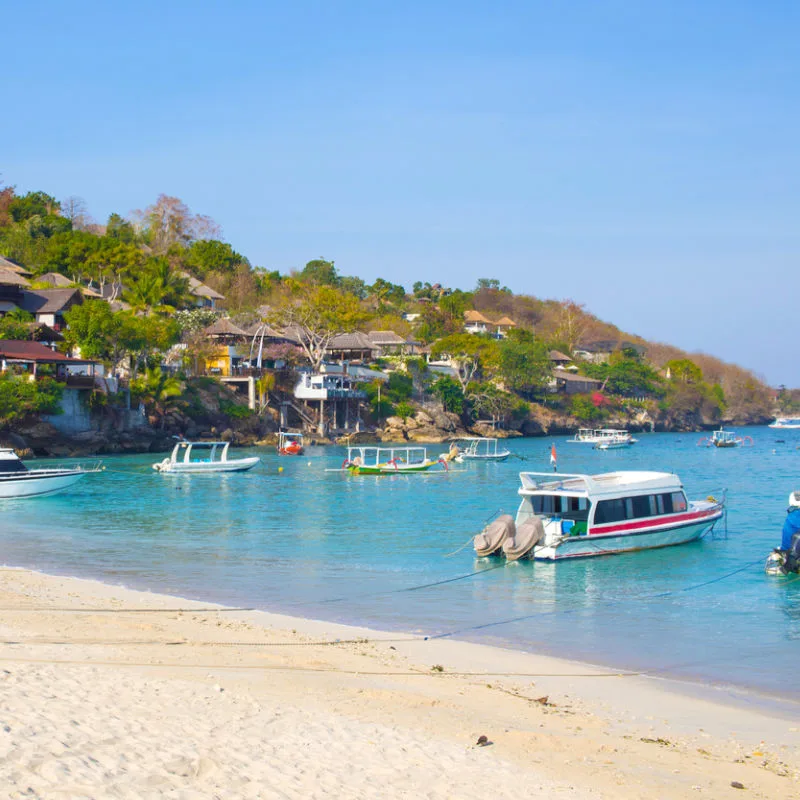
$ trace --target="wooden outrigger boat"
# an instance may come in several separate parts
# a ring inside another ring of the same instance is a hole
[[[726,431],[722,428],[712,432],[712,437],[704,437],[699,440],[698,446],[702,446],[722,448],[731,448],[743,446],[753,446],[753,439],[749,436],[742,437],[733,431]]]
[[[422,447],[388,448],[356,446],[348,448],[348,454],[341,468],[348,471],[352,474],[377,475],[406,474],[424,472],[437,465],[441,465],[445,470],[449,469],[446,460],[442,458],[428,459],[426,448]]]

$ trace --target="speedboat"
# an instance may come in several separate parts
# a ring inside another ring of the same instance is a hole
[[[676,474],[644,471],[619,471],[594,475],[527,472],[520,473],[521,486],[518,492],[522,499],[514,520],[509,514],[494,521],[474,538],[474,547],[479,556],[501,554],[511,561],[526,557],[551,561],[665,547],[693,541],[708,533],[724,513],[724,501],[710,497],[706,500],[688,501],[680,480]]]
[[[448,469],[447,461],[443,458],[433,459],[428,458],[426,448],[422,447],[391,448],[371,447],[360,447],[349,447],[347,456],[342,465],[342,469],[346,470],[353,474],[361,474],[390,475],[424,472],[437,465],[441,465],[444,469]]]
[[[632,445],[638,441],[626,430],[622,429],[580,429],[572,438],[567,440],[567,443],[573,443],[590,444],[594,446],[598,449],[608,449],[611,447],[622,447]],[[600,445],[609,445],[609,447],[600,447]]]
[[[451,459],[459,462],[468,461],[506,461],[511,454],[509,450],[499,444],[499,440],[495,438],[471,437],[456,440],[454,444],[458,449],[458,454]]]
[[[779,417],[767,427],[777,429],[800,429],[800,417]]]
[[[154,470],[164,473],[177,474],[190,474],[246,471],[256,466],[260,462],[260,457],[250,457],[239,459],[228,459],[228,451],[230,442],[193,442],[179,441],[174,447],[170,457],[152,465]],[[208,450],[208,458],[191,458],[197,450],[203,451]]]
[[[304,453],[303,433],[293,433],[280,431],[277,447],[277,451],[279,455],[300,455]]]
[[[62,491],[76,483],[89,473],[103,471],[100,462],[89,467],[80,466],[43,468],[29,470],[12,449],[0,449],[0,498],[4,499],[43,496]]]

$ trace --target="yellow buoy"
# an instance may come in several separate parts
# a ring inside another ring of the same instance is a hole
[[[282,467],[278,467],[278,472],[281,473],[283,472],[283,467],[281,466]]]

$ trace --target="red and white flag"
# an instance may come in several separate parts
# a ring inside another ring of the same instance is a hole
[[[557,469],[557,456],[556,447],[553,443],[551,447],[550,458],[550,463],[554,469]]]

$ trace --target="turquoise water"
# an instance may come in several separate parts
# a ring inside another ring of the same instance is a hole
[[[526,459],[397,477],[355,476],[325,470],[341,466],[343,448],[311,448],[303,458],[279,458],[270,448],[236,452],[261,455],[263,463],[250,473],[210,476],[170,476],[154,473],[149,465],[163,456],[106,457],[107,473],[85,478],[70,494],[1,504],[0,561],[13,565],[209,601],[428,635],[455,633],[458,637],[678,677],[800,696],[794,676],[800,649],[800,580],[768,578],[762,560],[779,541],[789,491],[800,487],[800,432],[754,428],[754,448],[723,450],[696,447],[700,434],[642,434],[634,448],[602,452],[558,438],[514,440],[510,448]],[[476,560],[470,546],[449,557],[499,510],[515,512],[519,470],[547,470],[551,442],[557,444],[560,472],[596,472],[617,469],[652,469],[678,472],[690,498],[702,498],[724,486],[728,489],[729,525],[701,541],[668,549],[558,563],[520,563],[491,570],[498,562]],[[468,578],[414,591],[401,590],[474,573]],[[444,446],[428,446],[431,455],[444,451]]]

